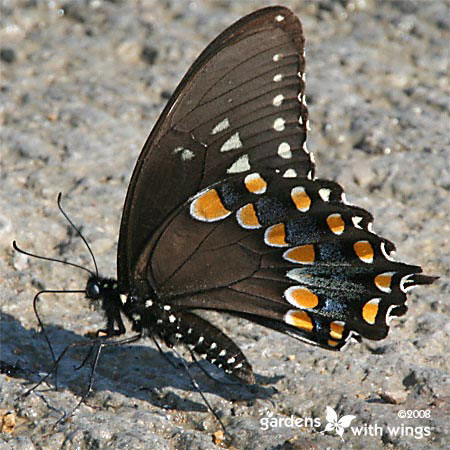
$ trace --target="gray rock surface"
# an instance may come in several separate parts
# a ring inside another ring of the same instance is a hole
[[[10,243],[15,238],[24,249],[46,256],[55,255],[91,268],[89,253],[69,229],[56,207],[57,192],[64,192],[63,205],[91,243],[102,274],[114,276],[119,221],[129,177],[141,147],[171,92],[196,56],[221,30],[243,15],[270,2],[248,1],[55,1],[3,0],[0,4],[0,121],[1,150],[0,249],[1,360],[11,365],[9,374],[0,375],[0,410],[15,412],[15,432],[1,434],[0,449],[100,448],[215,449],[213,433],[221,429],[181,369],[176,372],[149,341],[105,350],[101,357],[93,393],[66,423],[52,428],[63,413],[72,411],[87,385],[90,368],[72,369],[83,362],[88,347],[73,349],[58,369],[58,392],[43,386],[25,398],[17,397],[51,367],[51,358],[32,309],[33,295],[40,289],[84,289],[85,273],[71,267],[38,261],[13,252]],[[422,265],[428,273],[442,277],[432,286],[411,292],[408,314],[395,323],[387,340],[356,345],[339,354],[311,347],[247,322],[215,314],[213,320],[242,346],[257,375],[258,387],[250,388],[213,383],[196,367],[191,368],[202,389],[233,437],[232,446],[239,449],[300,448],[428,449],[449,448],[449,404],[448,313],[450,252],[449,199],[450,176],[448,54],[450,7],[448,1],[294,0],[284,2],[301,17],[307,41],[307,95],[312,129],[308,142],[316,157],[319,176],[341,182],[350,201],[371,211],[375,217],[375,230],[397,244],[399,259]],[[38,307],[51,341],[58,351],[103,325],[101,313],[91,310],[81,294],[44,295]],[[342,442],[334,431],[323,434],[327,404],[340,415],[355,415],[352,426],[379,425],[383,434],[356,436],[347,428]],[[261,418],[284,419],[318,417],[322,427],[283,425],[262,430]],[[430,418],[399,418],[400,411],[429,411]],[[388,427],[403,427],[397,436],[388,432]],[[176,365],[180,361],[168,349],[166,355]]]

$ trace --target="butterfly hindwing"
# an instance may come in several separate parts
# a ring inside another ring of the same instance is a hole
[[[141,251],[167,216],[193,195],[213,183],[258,166],[286,171],[295,169],[297,174],[303,176],[312,175],[314,166],[305,147],[307,116],[307,110],[304,98],[304,41],[300,22],[292,12],[283,7],[270,7],[258,11],[243,18],[222,33],[209,45],[192,66],[176,90],[149,137],[138,160],[130,183],[124,208],[119,239],[118,264],[119,286],[123,292],[128,291]]]
[[[406,297],[404,284],[422,270],[418,267],[392,261],[388,254],[393,248],[393,244],[371,232],[372,216],[363,209],[343,203],[342,187],[332,182],[302,178],[287,178],[274,172],[262,171],[258,173],[240,174],[211,186],[192,198],[170,216],[162,226],[148,253],[152,256],[143,276],[151,280],[158,296],[178,308],[201,308],[228,311],[327,348],[341,348],[349,336],[358,334],[369,339],[380,339],[386,336],[391,316],[404,314]]]

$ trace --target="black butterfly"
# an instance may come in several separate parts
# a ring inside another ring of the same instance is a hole
[[[382,339],[388,334],[390,318],[406,314],[406,292],[416,285],[432,283],[435,278],[419,274],[422,268],[394,261],[390,257],[395,245],[371,231],[372,214],[347,202],[339,184],[314,178],[314,162],[305,145],[308,123],[308,114],[305,99],[305,77],[304,40],[299,19],[287,8],[269,6],[241,19],[218,36],[193,64],[169,101],[140,154],[128,190],[121,223],[118,252],[118,281],[92,276],[87,283],[86,296],[94,302],[100,302],[106,316],[106,327],[98,333],[107,337],[125,334],[124,315],[139,337],[155,336],[170,346],[180,343],[246,383],[254,383],[252,367],[236,344],[216,327],[192,311],[213,310],[230,313],[312,344],[331,350],[339,350],[352,338]]]

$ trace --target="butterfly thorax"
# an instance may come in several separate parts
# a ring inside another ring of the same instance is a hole
[[[97,331],[97,336],[102,336],[106,337],[117,336],[124,334],[126,330],[122,320],[121,313],[123,307],[117,281],[114,279],[92,275],[89,279],[86,285],[86,297],[91,300],[93,306],[102,309],[106,317],[106,328]]]

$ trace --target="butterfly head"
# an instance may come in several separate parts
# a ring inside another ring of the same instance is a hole
[[[88,279],[85,290],[86,297],[91,300],[97,300],[101,299],[106,300],[111,299],[114,297],[119,296],[118,285],[116,280],[93,275]]]
[[[87,283],[85,293],[86,291],[86,296],[87,298],[92,300],[96,300],[100,298],[102,294],[102,289],[101,280],[97,277],[94,276],[89,279]]]

